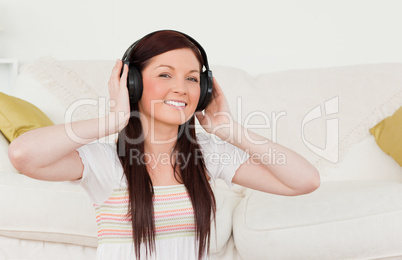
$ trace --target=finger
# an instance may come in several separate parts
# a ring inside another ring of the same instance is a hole
[[[215,78],[213,78],[213,87],[211,95],[212,96],[211,99],[212,99],[211,101],[215,99],[216,99],[217,95],[218,96],[217,92],[218,92],[217,86]]]
[[[128,66],[129,65],[125,64],[124,63],[123,72],[121,76],[120,84],[125,87],[127,84],[128,67]]]
[[[115,87],[118,87],[120,82],[120,78],[119,76],[121,69],[121,62],[122,64],[121,60],[118,59],[114,68],[114,70],[112,74],[112,82]]]
[[[221,95],[223,92],[215,77],[213,77],[213,85],[215,89],[216,93],[215,91],[216,96]]]
[[[116,62],[113,67],[111,71],[111,74],[109,80],[109,84],[112,85],[116,70],[116,65],[117,67],[118,60],[116,60]]]
[[[119,59],[117,59],[115,65],[113,66],[111,75],[113,76],[117,74],[116,73],[118,69],[119,63]]]
[[[117,60],[117,64],[116,65],[117,69],[121,69],[123,63],[122,60],[118,59]]]

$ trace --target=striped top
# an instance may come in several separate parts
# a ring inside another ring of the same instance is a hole
[[[154,195],[153,200],[154,210],[155,232],[156,235],[155,240],[160,240],[178,237],[193,237],[195,234],[195,226],[194,213],[191,201],[184,184],[168,186],[154,186]],[[114,189],[110,196],[105,202],[100,205],[94,204],[98,229],[99,244],[108,243],[133,243],[131,218],[127,214],[129,200],[128,191],[125,187],[118,189]]]
[[[95,208],[98,234],[97,260],[104,260],[116,259],[123,260],[136,258],[132,236],[132,228],[131,219],[127,216],[128,202],[128,190],[123,168],[118,157],[115,143],[105,143],[95,142],[79,147],[77,151],[84,165],[83,177],[78,182],[85,189]],[[196,243],[194,214],[191,201],[184,184],[168,186],[154,186],[154,195],[153,199],[156,237],[154,254],[147,259],[154,260],[166,259],[173,260],[178,259],[197,260],[198,250]],[[209,182],[212,186],[217,178],[222,178],[229,187],[233,186],[231,181],[238,167],[248,159],[249,155],[242,150],[226,142],[215,140],[208,134],[197,133],[197,140],[203,155],[207,172],[210,178]],[[146,259],[146,245],[140,244],[141,259]],[[209,259],[206,254],[202,260]],[[133,159],[137,159],[134,155]]]

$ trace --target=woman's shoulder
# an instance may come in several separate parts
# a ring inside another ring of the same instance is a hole
[[[199,132],[197,133],[196,134],[197,141],[204,140],[206,140],[210,138],[210,134],[206,133]]]
[[[117,156],[116,147],[116,143],[104,142],[95,141],[84,145],[77,149],[81,156],[82,157],[88,161],[93,161],[99,163],[107,163],[114,160]]]
[[[205,133],[196,133],[196,136],[197,142],[201,147],[205,149],[206,148],[210,146],[211,146],[212,142],[212,138],[211,134]]]
[[[218,152],[222,150],[225,146],[226,142],[215,135],[207,133],[196,133],[197,141],[201,149],[206,152]]]
[[[204,144],[214,145],[225,144],[226,142],[215,135],[207,133],[199,132],[200,133],[196,133],[196,137],[199,144],[203,145]]]
[[[101,142],[98,140],[93,142],[92,142],[85,145],[87,147],[94,150],[98,149],[115,150],[117,145],[115,142]]]

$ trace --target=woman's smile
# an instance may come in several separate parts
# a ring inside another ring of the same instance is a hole
[[[164,101],[165,104],[176,109],[181,110],[182,110],[187,106],[185,102],[176,101],[170,100],[166,100],[168,101]]]

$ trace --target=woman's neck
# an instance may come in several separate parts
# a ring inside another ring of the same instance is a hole
[[[177,140],[177,131],[173,130],[169,132],[165,131],[154,131],[154,133],[148,132],[144,142],[145,163],[152,169],[151,172],[157,168],[161,169],[166,167],[170,168],[173,163],[172,159],[172,152]]]
[[[155,155],[161,154],[170,154],[172,151],[177,141],[178,127],[180,126],[158,124],[154,123],[151,128],[149,125],[143,125],[143,131],[145,135],[144,145],[144,149],[146,153],[151,153]]]

